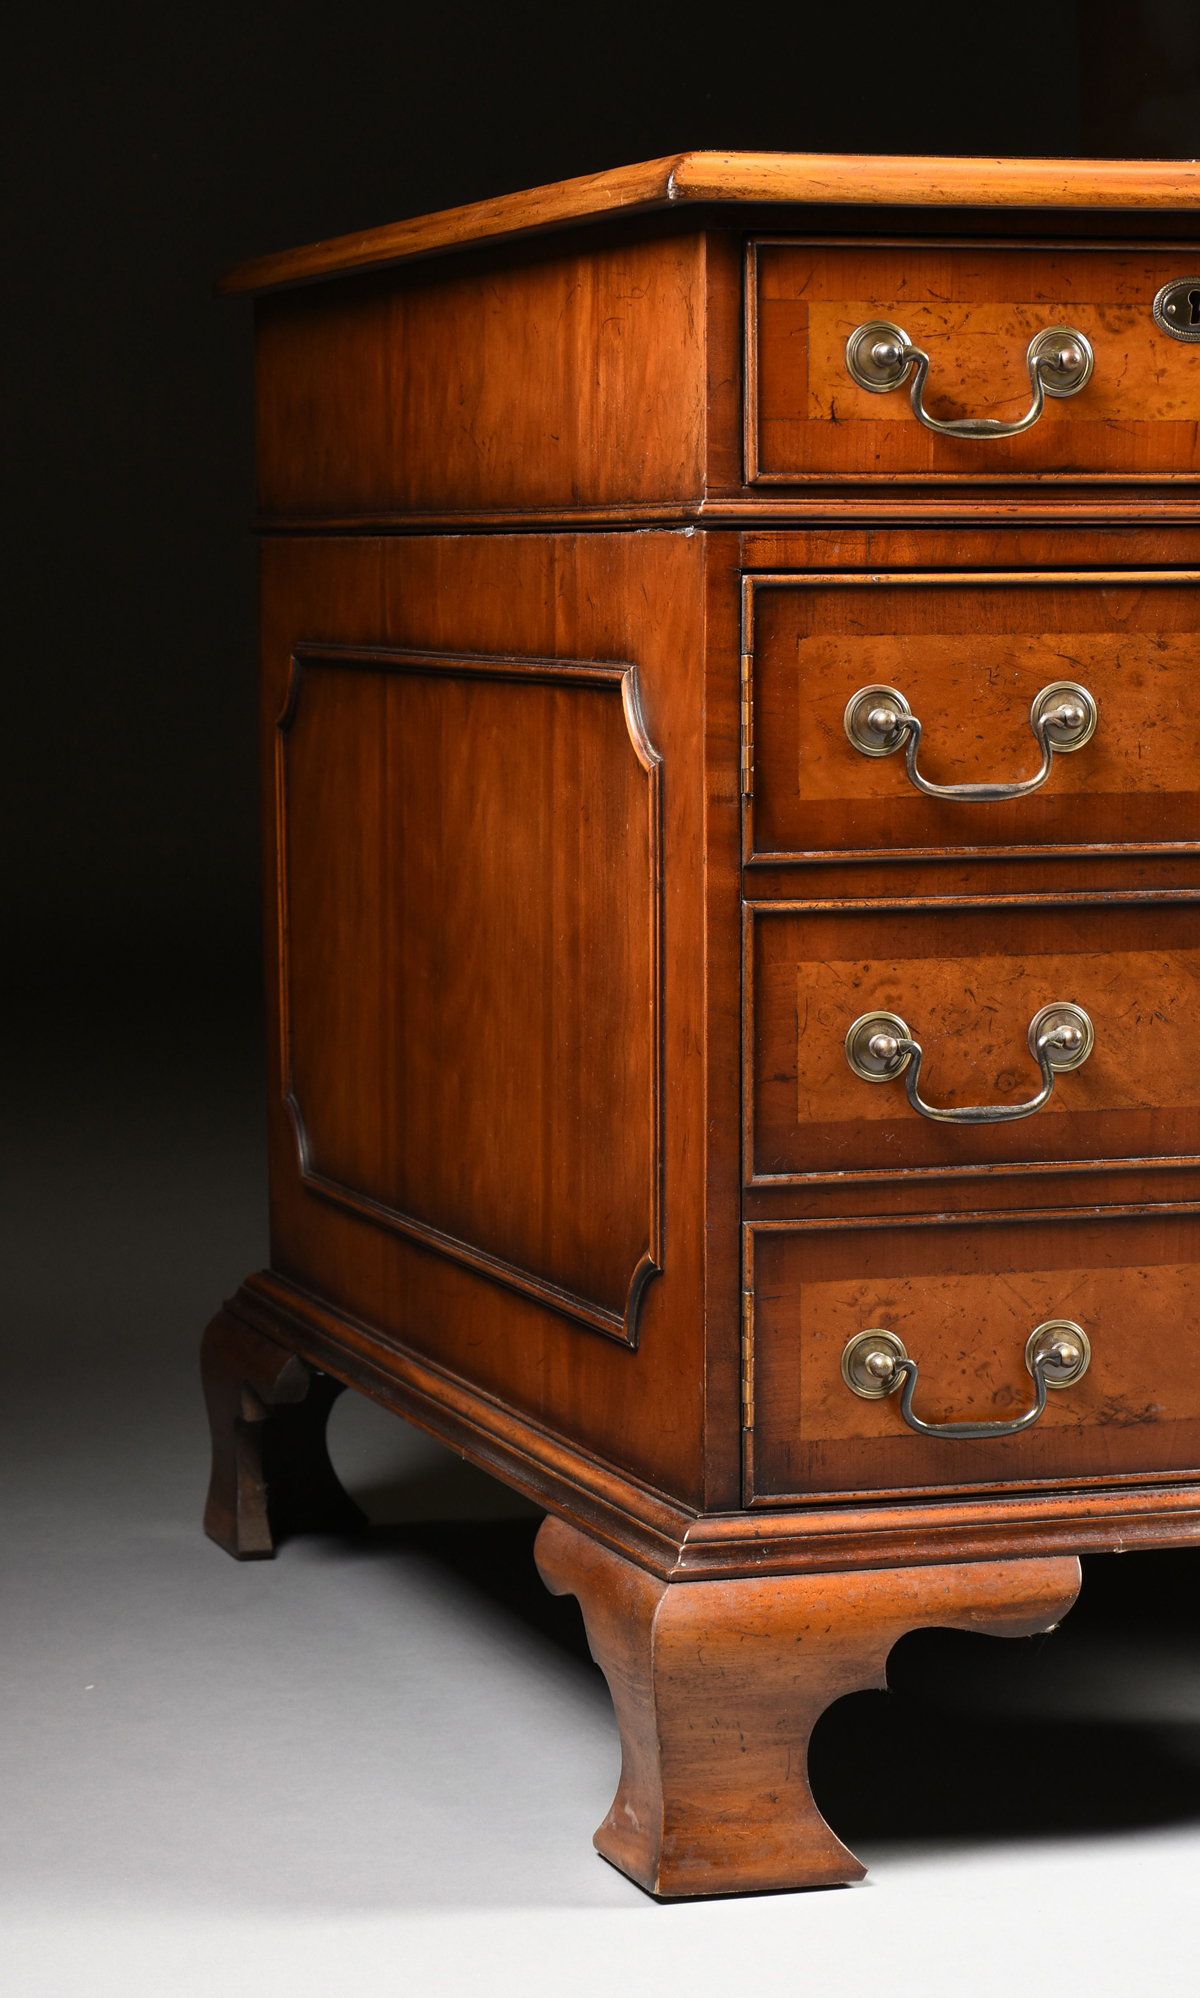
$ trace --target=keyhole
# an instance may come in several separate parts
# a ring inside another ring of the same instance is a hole
[[[1190,326],[1200,326],[1200,289],[1195,289],[1188,292],[1188,302],[1190,310]]]

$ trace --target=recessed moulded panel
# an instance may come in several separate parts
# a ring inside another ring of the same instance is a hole
[[[278,725],[284,1090],[295,1124],[302,1181],[309,1189],[611,1337],[635,1344],[639,1297],[660,1264],[659,761],[643,730],[632,666],[297,647],[288,699]]]
[[[893,904],[857,910],[758,902],[747,909],[746,1174],[754,1186],[830,1177],[1069,1169],[1124,1160],[1171,1165],[1200,1158],[1200,1067],[1195,1052],[1200,1006],[1200,929],[1195,902],[1084,901],[1018,903],[1000,899],[959,904]],[[1026,1038],[1040,1008],[1065,1001],[1083,1009],[1094,1026],[1094,1045],[1082,1066],[1057,1074],[1051,1098],[1030,1115],[997,1123],[932,1122],[908,1103],[904,1074],[876,1082],[852,1073],[845,1051],[846,1032],[859,1017],[876,1010],[898,1015],[921,1048],[920,1096],[936,1107],[1013,1106],[1037,1093],[1043,1080]]]
[[[752,793],[746,804],[747,859],[789,859],[808,853],[867,854],[1075,851],[1116,846],[1183,848],[1200,839],[1200,761],[1196,756],[1195,663],[1200,616],[1200,577],[1173,572],[1092,574],[894,575],[754,578],[746,583],[745,612],[753,713]],[[1031,724],[1031,707],[1043,689],[1065,684],[1084,688],[1095,704],[1095,727],[1079,747],[1055,754],[1041,788],[1011,800],[930,798],[914,785],[906,764],[906,737],[888,754],[865,754],[848,736],[844,717],[860,689],[894,689],[921,723],[916,772],[936,785],[1013,784],[1038,774],[1043,755]]]
[[[751,244],[747,274],[747,476],[750,483],[898,479],[993,481],[1196,478],[1200,473],[1200,369],[1195,349],[1161,330],[1152,308],[1160,286],[1196,267],[1196,249],[899,243],[808,243],[778,240]],[[884,393],[857,385],[846,365],[846,343],[858,327],[881,320],[899,329],[930,361],[924,404],[938,421],[980,418],[1011,424],[1031,409],[1028,345],[1043,330],[1067,327],[1086,337],[1094,352],[1094,371],[1078,394],[1049,399],[1033,427],[1012,437],[941,436],[920,423],[909,402],[913,376]]]
[[[819,1226],[763,1223],[747,1231],[747,1281],[754,1291],[752,1499],[775,1500],[819,1491],[954,1490],[976,1485],[1192,1471],[1200,1458],[1200,1211],[1144,1215],[1022,1216],[997,1222],[971,1217],[958,1224]],[[912,1414],[930,1424],[1011,1422],[1036,1404],[1025,1356],[1029,1334],[1055,1319],[1079,1326],[1091,1348],[1083,1377],[1050,1392],[1035,1424],[1008,1437],[921,1436],[905,1423],[898,1392],[867,1400],[847,1387],[840,1362],[848,1342],[866,1329],[890,1330],[919,1369]]]

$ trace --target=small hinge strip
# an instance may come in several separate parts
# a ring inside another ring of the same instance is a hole
[[[753,653],[746,652],[741,655],[741,723],[740,770],[741,793],[745,797],[753,797],[754,742],[753,737]]]
[[[754,1346],[754,1292],[746,1289],[742,1294],[741,1384],[742,1427],[748,1430],[754,1428],[754,1380],[753,1376]]]

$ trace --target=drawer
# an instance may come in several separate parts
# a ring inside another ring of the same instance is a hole
[[[1152,310],[1161,288],[1189,277],[1200,293],[1200,249],[1024,245],[817,243],[761,239],[750,246],[747,275],[747,481],[752,484],[814,480],[967,479],[971,481],[1191,479],[1200,471],[1200,347],[1163,331]],[[1015,436],[939,435],[916,418],[910,398],[916,366],[901,385],[873,390],[857,385],[847,367],[847,342],[859,326],[889,324],[929,358],[922,403],[933,420],[1017,422],[1033,405],[1028,350],[1037,334],[1062,326],[1084,336],[1095,356],[1090,378],[1075,394],[1048,397],[1034,426]],[[1182,311],[1200,313],[1183,288]]]
[[[1200,759],[1196,756],[1195,665],[1200,599],[1196,576],[1157,572],[1043,574],[755,577],[745,582],[745,638],[752,737],[745,816],[746,859],[1016,852],[1188,846],[1200,838]],[[921,725],[914,761],[916,777],[936,786],[1019,785],[1039,775],[1046,758],[1030,717],[1040,696],[1051,709],[1075,698],[1072,686],[1091,696],[1093,729],[1049,726],[1050,762],[1041,787],[1013,798],[931,797],[919,788],[909,767],[910,729],[881,734],[869,725],[880,701],[900,716],[896,693]]]
[[[811,1227],[763,1223],[747,1231],[747,1282],[751,1295],[752,1499],[797,1497],[810,1492],[870,1491],[1122,1476],[1194,1469],[1200,1456],[1200,1218],[1193,1213],[932,1225]],[[880,1327],[894,1335],[917,1368],[911,1412],[925,1423],[1011,1421],[1037,1405],[1024,1353],[1031,1333],[1054,1320],[1072,1323],[1085,1333],[1091,1356],[1083,1377],[1046,1393],[1044,1410],[1032,1427],[1004,1437],[922,1436],[907,1426],[898,1390],[865,1400],[848,1388],[841,1369],[844,1349],[863,1331]]]
[[[746,905],[744,1075],[746,1181],[754,1187],[833,1178],[1071,1169],[1119,1161],[1196,1163],[1200,1152],[1200,930],[1194,901],[1080,900],[903,904],[856,909],[772,902]],[[848,1063],[845,1036],[859,1017],[878,1011],[898,1017],[922,1051],[917,1092],[932,1107],[1014,1106],[1035,1096],[1043,1079],[1026,1037],[1035,1014],[1062,1001],[1083,1009],[1093,1025],[1094,1044],[1082,1065],[1055,1074],[1052,1095],[1036,1112],[998,1123],[932,1121],[908,1101],[909,1069],[865,1080]]]

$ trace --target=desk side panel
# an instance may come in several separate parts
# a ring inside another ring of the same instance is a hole
[[[267,880],[282,890],[268,911],[271,1048],[272,1267],[289,1280],[597,1455],[691,1503],[703,1496],[704,1344],[704,537],[666,532],[650,535],[268,539],[263,548],[263,721]]]

